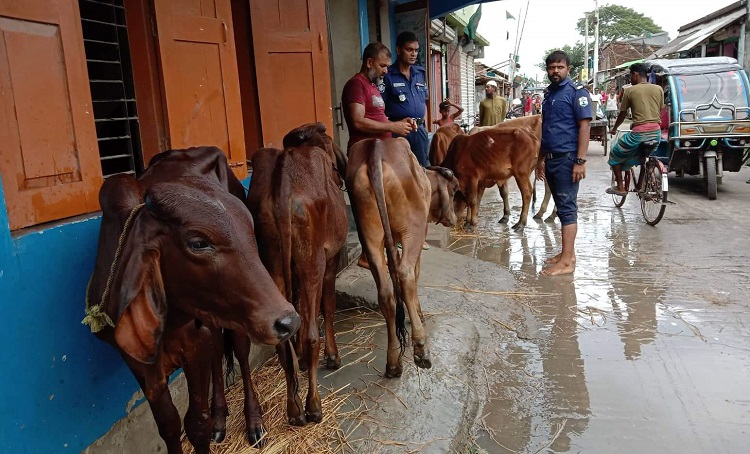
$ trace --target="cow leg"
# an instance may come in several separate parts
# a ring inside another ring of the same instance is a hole
[[[287,387],[287,411],[288,421],[290,425],[299,426],[303,426],[307,423],[303,411],[303,407],[299,395],[299,385],[296,374],[295,361],[296,360],[294,350],[290,340],[277,345],[276,350],[281,364],[284,370]]]
[[[473,180],[468,182],[466,187],[467,191],[466,195],[468,208],[468,213],[465,228],[466,231],[471,232],[478,223],[478,190],[479,185],[477,180]]]
[[[325,360],[327,369],[337,369],[341,366],[341,362],[335,338],[334,325],[334,319],[336,306],[335,293],[335,283],[337,267],[341,255],[340,253],[326,263],[326,269],[324,277],[322,301],[325,332]]]
[[[417,291],[416,263],[418,262],[421,251],[421,244],[425,241],[423,237],[419,235],[409,241],[403,241],[402,247],[403,251],[402,258],[398,270],[402,293],[411,322],[412,328],[413,357],[416,365],[421,368],[431,368],[431,363],[429,351],[426,345],[426,336],[422,320],[421,308],[419,303]]]
[[[532,187],[529,174],[515,176],[515,178],[520,190],[522,197],[522,208],[520,220],[511,227],[515,230],[522,230],[526,225],[531,199]]]
[[[420,256],[417,260],[415,266],[415,271],[416,281],[419,282],[420,271],[421,257],[421,253]],[[417,309],[420,319],[424,325],[425,319],[425,318],[422,311],[421,305],[417,299]]]
[[[542,219],[543,215],[546,211],[548,207],[551,197],[551,193],[548,185],[546,181],[544,181],[545,190],[542,202],[539,211],[534,215],[533,219]]]
[[[309,422],[320,422],[322,418],[322,410],[317,381],[317,371],[319,362],[320,344],[320,338],[318,328],[318,315],[320,311],[320,305],[323,282],[323,276],[325,272],[326,260],[322,249],[313,255],[308,263],[298,263],[297,269],[300,282],[300,298],[298,311],[302,319],[302,325],[298,333],[303,345],[303,355],[306,355],[306,363],[308,367],[308,391],[306,401],[305,419]]]
[[[554,207],[552,212],[548,218],[543,221],[549,223],[554,222],[554,221],[557,216],[557,210],[556,206]]]
[[[208,328],[204,327],[197,330],[196,335],[195,349],[184,362],[183,367],[188,387],[189,406],[184,419],[184,426],[187,437],[193,446],[196,454],[209,454],[212,425],[209,400],[212,365],[215,348],[213,344],[213,334]]]
[[[398,377],[402,376],[402,365],[400,359],[400,345],[396,333],[396,304],[392,287],[388,277],[386,260],[383,250],[383,233],[379,233],[376,238],[372,238],[373,235],[360,237],[364,240],[362,246],[370,265],[371,272],[375,281],[378,294],[378,303],[386,323],[388,339],[386,369],[384,376],[388,378]]]
[[[503,203],[503,214],[502,218],[497,223],[508,223],[510,215],[509,192],[507,181],[503,184],[497,184]]]
[[[252,381],[251,376],[251,371],[249,363],[249,358],[251,343],[246,333],[234,332],[232,333],[236,357],[240,366],[242,380],[244,393],[243,409],[246,427],[246,436],[251,446],[261,448],[266,443],[262,438],[267,433],[263,425],[262,413]]]
[[[183,454],[181,439],[182,423],[179,413],[173,403],[170,391],[165,380],[158,389],[148,393],[144,380],[140,377],[136,377],[143,391],[146,396],[159,433],[166,445],[168,454]],[[150,396],[158,396],[157,398],[149,397]]]
[[[212,381],[212,395],[211,406],[212,430],[211,441],[217,443],[222,442],[226,435],[226,421],[228,414],[228,408],[226,399],[223,360],[223,334],[220,328],[212,331],[213,337],[214,351],[212,357],[211,375]],[[228,358],[231,362],[234,358]]]

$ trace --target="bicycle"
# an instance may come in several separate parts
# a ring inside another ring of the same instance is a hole
[[[615,206],[619,208],[623,206],[628,193],[632,192],[636,194],[640,200],[642,213],[647,224],[654,226],[658,224],[664,215],[668,201],[668,183],[666,166],[657,158],[651,155],[659,146],[659,141],[653,140],[640,143],[639,149],[641,154],[641,162],[639,174],[637,180],[634,168],[624,171],[624,186],[627,193],[623,195],[611,194]],[[615,175],[613,170],[612,175],[612,188],[616,185]]]
[[[474,126],[478,125],[479,115],[478,113],[473,115],[469,115],[467,114],[465,119],[462,117],[458,123],[466,135]]]

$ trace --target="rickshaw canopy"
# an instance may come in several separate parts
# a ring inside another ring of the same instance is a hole
[[[717,73],[729,71],[738,71],[742,69],[737,60],[730,57],[703,57],[701,58],[669,59],[659,59],[649,60],[645,62],[649,68],[655,70],[656,74],[661,76],[666,75],[688,75]]]

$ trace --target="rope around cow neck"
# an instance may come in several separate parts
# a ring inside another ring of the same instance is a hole
[[[93,277],[93,273],[89,280],[86,291],[86,297],[85,301],[86,307],[85,312],[86,314],[81,323],[90,327],[92,334],[101,330],[106,326],[115,327],[114,323],[108,315],[102,308],[109,295],[117,267],[122,253],[124,242],[127,236],[129,228],[135,215],[145,204],[142,203],[133,207],[124,225],[118,240],[118,244],[113,261],[110,267],[109,275],[107,281],[101,300],[98,305],[90,306],[90,290]]]

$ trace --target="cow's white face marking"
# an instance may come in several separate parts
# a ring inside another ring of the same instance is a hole
[[[492,145],[494,142],[494,141],[492,138],[488,138],[488,145]]]

